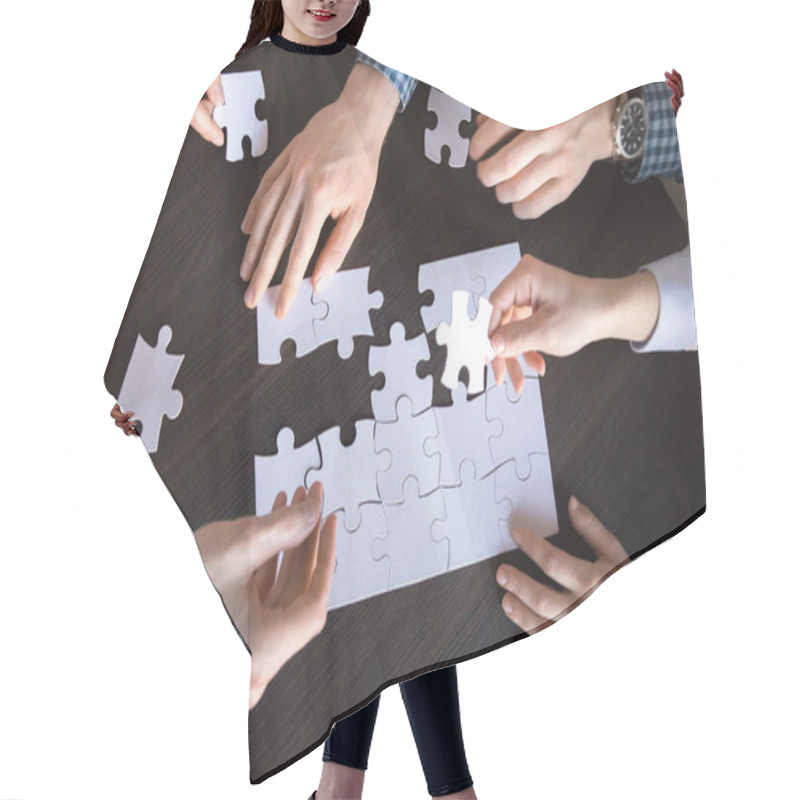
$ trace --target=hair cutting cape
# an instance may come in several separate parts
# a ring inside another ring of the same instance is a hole
[[[249,715],[250,779],[254,784],[281,770],[322,743],[334,723],[365,705],[388,685],[492,651],[528,635],[507,619],[495,575],[501,562],[558,589],[509,535],[510,524],[531,528],[577,558],[596,558],[569,520],[567,499],[574,492],[635,557],[682,529],[705,510],[702,420],[690,277],[688,270],[688,230],[669,192],[681,199],[684,187],[670,178],[631,182],[611,162],[596,162],[570,197],[537,219],[520,219],[480,182],[465,147],[476,128],[477,112],[420,81],[406,108],[394,117],[381,153],[376,187],[364,223],[340,270],[317,297],[305,282],[285,321],[277,322],[271,308],[290,253],[284,252],[270,290],[256,311],[245,308],[239,269],[248,239],[239,227],[263,174],[316,112],[338,98],[359,52],[353,46],[325,55],[286,51],[267,39],[223,69],[225,145],[218,148],[189,128],[154,232],[104,374],[106,387],[140,421],[142,444],[191,527],[270,512],[276,493],[320,480],[325,488],[324,514],[338,513],[337,562],[324,629],[284,665]],[[486,298],[526,253],[582,276],[614,278],[651,266],[661,293],[660,317],[650,342],[598,341],[565,358],[549,357],[542,378],[524,364],[526,386],[520,398],[485,373]],[[335,222],[328,219],[309,267],[310,271]]]

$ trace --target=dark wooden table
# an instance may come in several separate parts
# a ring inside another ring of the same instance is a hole
[[[366,369],[369,345],[388,342],[391,323],[402,320],[409,338],[423,332],[416,272],[421,263],[517,240],[522,251],[581,275],[620,277],[687,244],[688,232],[658,179],[629,186],[612,165],[596,163],[570,199],[536,220],[519,220],[478,181],[474,162],[459,170],[427,161],[422,147],[423,131],[435,121],[426,108],[429,86],[420,82],[407,109],[395,117],[382,153],[378,183],[365,223],[342,268],[370,265],[370,289],[384,292],[384,306],[371,314],[375,339],[357,338],[353,357],[342,362],[332,342],[297,360],[287,342],[280,366],[258,366],[255,313],[245,309],[238,269],[247,239],[238,230],[248,202],[268,165],[317,109],[336,98],[352,64],[353,50],[325,57],[330,80],[320,81],[319,57],[257,48],[237,62],[236,70],[263,67],[268,99],[256,108],[269,119],[269,150],[261,159],[228,164],[220,151],[189,130],[154,235],[105,374],[108,391],[117,395],[137,333],[154,343],[161,325],[169,322],[174,334],[168,350],[186,354],[174,386],[184,393],[184,408],[176,421],[165,420],[153,462],[191,526],[255,513],[253,455],[276,453],[276,433],[287,424],[294,429],[297,447],[335,424],[350,429],[357,419],[371,419],[370,389],[381,385]],[[572,553],[590,559],[593,554],[571,527],[566,509],[569,495],[574,491],[635,556],[681,528],[705,508],[704,460],[697,353],[635,354],[626,342],[603,341],[567,358],[550,358],[541,386],[560,532],[550,540]],[[504,616],[494,575],[500,562],[510,563],[546,582],[530,558],[516,551],[330,612],[324,631],[282,669],[250,716],[251,781],[259,781],[291,764],[324,741],[332,721],[350,714],[392,683],[484,653],[526,636]],[[430,334],[432,358],[426,368],[438,385],[446,354]],[[334,224],[328,219],[312,264]],[[441,389],[434,394],[434,406],[451,402]],[[275,280],[280,280],[289,255],[285,253]]]

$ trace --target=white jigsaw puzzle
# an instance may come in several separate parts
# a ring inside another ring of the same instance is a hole
[[[449,150],[449,166],[459,168],[464,167],[467,161],[470,140],[461,135],[459,128],[462,121],[471,121],[472,108],[431,86],[427,106],[428,110],[437,113],[437,124],[435,128],[425,130],[424,139],[425,156],[436,164],[442,164],[442,147],[447,146]]]
[[[484,293],[486,287],[484,279],[479,276],[473,278],[473,272],[478,268],[472,253],[468,253],[421,264],[418,273],[418,287],[421,294],[427,290],[433,291],[434,299],[431,305],[421,307],[421,314],[426,332],[435,331],[441,323],[450,321],[452,294],[453,290],[463,290],[469,294],[468,309],[471,317],[477,313],[477,297]]]
[[[489,445],[495,464],[499,465],[510,460],[515,461],[517,473],[520,479],[527,478],[529,466],[528,455],[534,453],[547,453],[548,450],[539,378],[525,378],[521,397],[517,396],[510,380],[499,386],[491,386],[485,395],[486,419],[499,421],[501,425],[500,434],[490,436]]]
[[[336,535],[336,564],[328,604],[329,610],[362,600],[389,591],[389,566],[388,559],[375,560],[372,556],[372,542],[374,538],[387,536],[387,526],[382,504],[369,503],[361,505],[361,521],[357,529],[352,532],[346,530],[342,512],[335,512],[339,520]]]
[[[440,455],[440,467],[439,484],[442,488],[460,486],[459,472],[461,463],[466,459],[470,459],[475,465],[478,477],[484,477],[494,469],[495,465],[489,445],[490,435],[499,435],[503,429],[500,420],[487,421],[485,400],[482,395],[467,401],[467,388],[460,384],[453,390],[453,406],[437,406],[433,408],[437,423],[438,436],[424,442],[424,451],[430,455],[437,453]]]
[[[369,267],[338,271],[329,280],[322,294],[313,294],[312,303],[327,303],[327,312],[324,316],[316,318],[313,323],[314,334],[318,345],[337,340],[339,357],[346,360],[352,355],[354,347],[354,337],[358,335],[373,336],[373,330],[369,311],[382,307],[384,299],[381,291],[369,293],[368,287]]]
[[[294,432],[286,426],[277,434],[277,454],[268,456],[254,455],[255,495],[256,515],[264,515],[271,511],[276,497],[282,490],[287,494],[287,502],[291,502],[295,490],[300,486],[308,488],[305,482],[307,472],[311,469],[321,467],[321,460],[316,437],[297,449],[294,445],[295,439]]]
[[[262,155],[266,152],[268,143],[268,122],[257,118],[255,112],[255,103],[266,98],[261,70],[220,74],[225,102],[223,106],[215,106],[211,117],[222,128],[226,128],[226,160],[230,162],[241,161],[244,157],[242,142],[245,137],[249,138],[251,145],[251,153],[254,158]]]
[[[166,349],[172,337],[172,331],[169,325],[163,325],[159,330],[156,346],[152,347],[138,334],[117,399],[122,411],[134,411],[134,418],[141,422],[140,436],[149,454],[157,452],[163,415],[175,420],[182,410],[183,397],[181,392],[172,387],[184,355],[167,353]]]
[[[442,492],[438,490],[420,497],[418,481],[413,476],[407,478],[403,485],[403,503],[394,505],[384,505],[387,528],[387,537],[374,538],[372,544],[372,554],[375,559],[389,559],[389,589],[397,589],[446,572],[448,561],[448,542],[434,542],[431,536],[431,527],[436,521],[445,519],[445,507]]]
[[[447,347],[447,358],[441,381],[444,386],[452,390],[456,387],[460,370],[465,366],[468,370],[469,374],[468,393],[474,394],[484,390],[484,369],[486,360],[492,358],[493,354],[488,337],[488,330],[492,307],[484,298],[480,297],[477,316],[473,319],[469,318],[468,310],[469,294],[464,291],[454,291],[452,295],[452,311],[450,324],[442,322],[437,329],[436,336],[437,343]]]
[[[391,466],[391,454],[387,451],[375,451],[375,422],[371,420],[360,420],[355,423],[356,435],[354,442],[345,448],[341,443],[339,426],[327,430],[318,436],[322,463],[320,469],[311,469],[306,476],[306,482],[309,487],[317,480],[321,481],[324,489],[323,517],[337,510],[343,510],[345,527],[349,531],[355,531],[359,525],[361,504],[380,501],[377,485],[377,474]]]
[[[495,496],[495,483],[491,476],[482,479],[476,478],[475,465],[471,460],[464,460],[460,467],[460,487],[441,490],[445,500],[446,520],[431,527],[431,534],[435,541],[447,539],[449,543],[449,553],[448,570],[457,569],[492,557],[507,550],[501,534],[501,524],[511,516],[512,504],[506,497],[498,501]]]
[[[424,451],[423,444],[426,439],[437,436],[436,418],[432,408],[418,415],[413,415],[411,400],[406,396],[401,396],[396,403],[398,421],[384,423],[378,422],[375,426],[375,447],[377,451],[388,450],[391,454],[391,463],[388,469],[377,474],[379,496],[383,503],[402,503],[404,481],[409,476],[415,476],[422,494],[427,494],[437,488],[439,481],[439,467],[440,459],[437,453],[429,457]]]
[[[494,479],[494,495],[498,501],[506,499],[511,502],[512,512],[509,518],[501,522],[501,535],[505,550],[514,549],[516,545],[510,535],[509,524],[530,530],[544,537],[550,536],[558,532],[558,524],[549,454],[544,453],[535,453],[527,456],[527,478],[519,479],[513,461],[506,462],[489,477]]]
[[[310,279],[306,278],[301,282],[294,302],[283,319],[275,318],[275,306],[280,289],[279,285],[269,287],[256,307],[258,347],[258,363],[268,365],[280,364],[281,360],[281,344],[287,340],[294,340],[297,358],[312,352],[317,347],[317,341],[314,334],[313,322],[326,315],[328,308],[324,302],[312,303],[313,286]]]
[[[383,374],[385,379],[384,388],[371,391],[371,405],[375,420],[381,422],[389,422],[397,419],[396,404],[401,395],[410,398],[413,413],[420,413],[432,406],[433,396],[433,379],[432,374],[419,379],[416,372],[417,363],[430,360],[430,353],[426,336],[422,334],[406,341],[403,323],[395,322],[390,329],[391,344],[387,346],[371,346],[369,350],[369,371],[371,375]]]

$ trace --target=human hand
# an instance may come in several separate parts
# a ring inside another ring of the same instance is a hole
[[[511,204],[514,215],[520,219],[537,219],[551,208],[567,199],[583,179],[594,161],[611,157],[614,152],[611,130],[611,118],[617,101],[613,98],[590,109],[565,122],[537,131],[520,131],[481,114],[477,118],[477,129],[470,142],[469,156],[478,162],[476,174],[485,187],[494,187],[497,200],[504,204]],[[507,143],[489,158],[482,158],[493,146],[507,139]]]
[[[577,558],[556,547],[541,536],[531,531],[518,529],[513,530],[512,535],[522,550],[535,561],[545,574],[563,586],[563,590],[553,589],[532,578],[510,564],[501,564],[496,573],[497,582],[507,591],[502,600],[503,610],[518,627],[530,634],[546,622],[560,618],[588,597],[612,572],[627,563],[628,556],[621,544],[585,505],[579,503],[573,494],[569,503],[569,515],[575,529],[596,553],[598,559],[592,562]]]
[[[251,650],[250,710],[258,703],[268,683],[290,657],[300,650],[324,628],[336,554],[335,540],[336,517],[330,514],[321,530],[322,486],[316,482],[307,493],[301,486],[295,493],[291,505],[287,505],[285,492],[279,494],[269,515],[209,523],[196,530],[195,537],[208,575],[221,596],[227,610]],[[277,557],[282,550],[283,558],[276,579]]]
[[[665,72],[666,83],[672,92],[671,104],[676,115],[681,104],[681,99],[684,93],[682,77],[674,68],[671,73]]]
[[[589,343],[606,337],[642,341],[649,337],[657,321],[660,302],[658,284],[650,271],[646,270],[618,279],[588,278],[549,264],[526,253],[513,270],[495,289],[489,297],[493,307],[488,330],[495,358],[491,361],[497,384],[501,383],[508,373],[518,395],[523,391],[524,377],[516,359],[520,355],[542,376],[546,370],[542,353],[558,356],[571,355]]]
[[[225,105],[224,94],[220,75],[218,75],[209,87],[197,106],[190,124],[205,140],[220,147],[224,142],[224,136],[220,127],[213,119],[213,111],[215,106]]]
[[[115,421],[115,425],[123,430],[126,435],[139,435],[136,425],[136,421],[133,417],[134,411],[123,412],[118,403],[115,403],[111,411],[111,415]]]
[[[317,112],[269,167],[249,205],[241,226],[243,233],[250,236],[240,268],[240,277],[249,282],[244,305],[254,309],[266,291],[290,239],[294,237],[284,278],[276,300],[275,315],[281,319],[291,306],[317,244],[321,230],[329,215],[337,222],[319,256],[312,275],[315,291],[321,291],[327,278],[339,269],[361,228],[374,192],[381,148],[399,100],[397,92],[384,75],[366,64],[355,64],[340,99]]]

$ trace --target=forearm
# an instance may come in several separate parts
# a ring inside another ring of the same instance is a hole
[[[601,287],[604,298],[601,325],[603,335],[598,338],[610,338],[638,342],[647,340],[653,332],[659,317],[660,298],[658,285],[655,278],[651,272],[645,270],[619,279],[597,279],[602,281]]]

